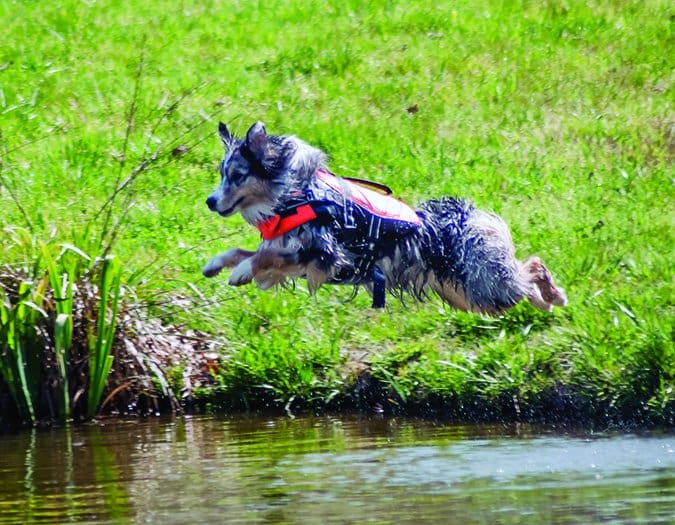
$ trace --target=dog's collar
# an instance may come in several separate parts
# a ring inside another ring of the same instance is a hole
[[[257,229],[260,231],[262,239],[267,240],[274,239],[300,226],[317,218],[317,214],[310,203],[306,203],[290,209],[286,210],[281,214],[273,216],[257,224]]]

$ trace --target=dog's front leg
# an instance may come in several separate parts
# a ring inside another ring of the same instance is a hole
[[[233,248],[214,257],[203,267],[202,272],[205,277],[212,277],[216,275],[224,268],[229,268],[238,266],[243,261],[255,255],[255,252],[237,248]]]
[[[253,279],[254,275],[253,271],[253,261],[256,256],[252,256],[243,260],[233,269],[228,282],[231,286],[239,286],[250,283]]]
[[[300,259],[300,254],[297,250],[277,249],[261,249],[252,256],[241,261],[234,269],[229,280],[229,285],[238,286],[249,283],[255,278],[261,288],[265,289],[275,284],[279,284],[287,277],[296,277],[301,271],[302,266],[299,265]]]

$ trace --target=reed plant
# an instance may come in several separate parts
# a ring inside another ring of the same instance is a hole
[[[25,280],[24,276],[10,276],[19,278],[15,289],[10,291],[0,286],[0,375],[9,390],[21,417],[31,422],[36,421],[36,400],[41,378],[42,356],[37,328],[41,317],[46,318],[47,314],[43,308],[46,279],[42,279],[37,283]],[[3,273],[2,278],[7,279],[7,274]]]
[[[72,401],[83,387],[80,380],[71,386],[71,377],[76,376],[77,363],[85,357],[88,363],[87,417],[93,417],[98,409],[113,359],[112,348],[122,286],[120,266],[110,257],[100,262],[72,244],[39,243],[38,250],[29,258],[33,273],[29,275],[26,268],[14,268],[8,265],[0,269],[0,373],[15,402],[18,418],[33,424],[39,417],[66,421],[72,418]],[[85,296],[92,292],[99,297],[97,310],[86,311],[89,302]],[[87,338],[77,333],[77,341],[73,341],[75,321],[80,329],[85,329]],[[25,231],[14,238],[30,239],[30,233]],[[98,280],[98,287],[91,281]]]
[[[59,402],[60,400],[59,414],[62,419],[70,419],[70,397],[68,377],[70,354],[73,331],[73,283],[80,277],[79,264],[66,264],[65,250],[70,250],[90,262],[91,258],[75,247],[66,245],[57,262],[51,253],[48,245],[42,244],[42,256],[45,264],[47,277],[51,287],[54,309],[53,328],[54,334],[53,338],[54,354],[58,372],[60,388]]]
[[[88,333],[89,364],[89,382],[87,408],[88,417],[94,417],[100,403],[107,378],[113,363],[112,349],[115,336],[115,331],[119,309],[120,296],[122,289],[121,282],[122,272],[119,263],[111,257],[106,257],[102,262],[100,274],[99,295],[96,328]]]

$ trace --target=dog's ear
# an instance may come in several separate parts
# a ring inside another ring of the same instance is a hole
[[[250,129],[248,130],[245,141],[245,147],[260,161],[265,159],[267,147],[267,141],[268,139],[265,127],[263,123],[259,121],[252,125]]]
[[[229,131],[224,123],[220,122],[218,126],[218,129],[219,135],[223,143],[227,146],[231,141],[232,137]]]

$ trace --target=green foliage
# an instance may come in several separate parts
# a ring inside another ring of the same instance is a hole
[[[121,266],[109,257],[100,263],[72,244],[35,243],[27,231],[13,230],[15,241],[28,241],[19,246],[27,257],[34,274],[29,276],[25,269],[15,269],[10,266],[0,266],[0,376],[12,395],[20,419],[33,423],[39,418],[55,417],[62,421],[72,419],[71,403],[76,390],[83,387],[71,388],[69,380],[83,355],[83,344],[87,349],[86,355],[89,366],[89,386],[83,389],[87,394],[87,415],[92,418],[98,409],[112,362],[112,346],[121,292]],[[98,311],[89,311],[87,293],[91,291],[90,277],[100,276]],[[80,325],[88,332],[85,338],[81,333],[73,355],[74,318],[77,314]],[[57,399],[56,407],[49,409],[52,397]]]
[[[59,412],[62,418],[66,420],[70,418],[70,395],[68,381],[70,353],[73,333],[73,284],[83,273],[80,257],[87,263],[91,258],[72,245],[64,245],[58,263],[52,255],[48,245],[42,244],[41,254],[45,264],[47,277],[51,286],[56,317],[53,322],[54,332],[54,351],[60,379],[62,384],[60,397],[61,403]],[[71,258],[66,256],[66,252],[71,252],[77,257]]]
[[[99,299],[96,328],[90,327],[88,335],[89,361],[89,384],[87,402],[87,413],[90,418],[94,417],[98,409],[108,375],[112,366],[113,360],[112,350],[115,334],[115,329],[118,317],[120,295],[122,291],[121,282],[122,273],[120,263],[107,256],[102,262],[100,273]]]
[[[15,298],[11,297],[7,290],[0,286],[0,363],[0,375],[10,391],[20,415],[32,423],[36,420],[36,398],[39,388],[41,373],[41,362],[39,358],[40,339],[36,330],[40,316],[48,317],[43,308],[46,279],[43,279],[36,283],[25,280],[19,280]]]
[[[275,399],[326,397],[349,387],[354,375],[345,372],[357,359],[397,398],[411,403],[435,395],[451,399],[518,400],[521,408],[564,386],[596,414],[635,414],[639,420],[673,421],[673,213],[673,63],[672,6],[663,0],[608,2],[504,2],[306,1],[169,3],[158,0],[122,3],[61,0],[53,3],[5,2],[0,5],[5,40],[16,44],[0,48],[0,203],[3,225],[23,225],[37,238],[68,242],[93,255],[109,244],[99,227],[109,215],[108,232],[115,231],[115,253],[140,289],[164,296],[199,296],[203,299],[189,309],[154,310],[174,323],[209,331],[232,343],[221,348],[220,389],[268,393]],[[519,257],[538,253],[568,292],[570,306],[547,315],[522,305],[496,320],[452,311],[433,299],[419,306],[389,299],[386,312],[371,312],[363,294],[345,305],[350,290],[322,289],[314,300],[302,288],[263,292],[250,288],[228,289],[222,277],[205,281],[198,270],[214,253],[233,246],[254,247],[258,234],[237,218],[221,221],[202,204],[216,182],[221,148],[214,129],[220,119],[241,135],[253,121],[264,120],[271,133],[293,133],[326,150],[337,174],[370,178],[389,185],[409,203],[443,194],[464,196],[501,214],[511,226]],[[3,299],[3,339],[26,329],[13,300]],[[3,353],[3,376],[17,377],[16,358]],[[10,246],[0,262],[26,262],[24,254]],[[68,317],[61,317],[60,345],[67,348]],[[35,289],[24,297],[42,308]],[[30,305],[21,315],[42,317]],[[177,146],[189,146],[186,154],[171,155]],[[72,276],[59,283],[66,296]]]
[[[339,350],[340,338],[339,333],[326,334],[306,317],[307,308],[299,304],[290,304],[262,298],[257,304],[255,313],[243,312],[235,316],[234,322],[239,335],[236,340],[246,342],[231,350],[218,378],[222,385],[235,392],[243,392],[251,398],[269,399],[279,402],[286,402],[295,397],[310,402],[317,399],[326,401],[339,392],[341,385],[338,369],[342,361]]]

